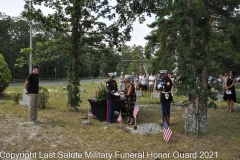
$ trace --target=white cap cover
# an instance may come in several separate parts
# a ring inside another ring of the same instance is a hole
[[[167,70],[159,70],[160,73],[167,73]]]

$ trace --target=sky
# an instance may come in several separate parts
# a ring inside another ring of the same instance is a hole
[[[145,46],[147,42],[144,38],[146,36],[151,32],[151,29],[147,27],[147,24],[149,24],[155,19],[153,17],[151,18],[147,18],[145,22],[143,24],[139,24],[139,22],[135,22],[133,26],[133,30],[131,34],[131,41],[127,42],[126,45],[133,46],[134,44],[137,45]],[[24,4],[25,4],[24,0],[0,0],[0,12],[7,14],[5,15],[14,16],[19,16],[20,14],[24,9]],[[51,10],[47,8],[43,7],[41,7],[41,8],[45,14],[51,13]]]

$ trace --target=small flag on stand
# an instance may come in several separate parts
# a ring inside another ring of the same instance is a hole
[[[188,114],[188,107],[185,108],[185,113]]]
[[[172,131],[166,122],[165,120],[164,122],[164,128],[163,137],[166,142],[166,143],[170,140],[172,133]]]
[[[140,109],[139,108],[137,100],[135,103],[133,115],[135,119]]]
[[[91,109],[89,109],[88,117],[93,118],[94,118],[94,116],[91,111]]]
[[[121,113],[120,111],[117,121],[120,122],[122,122],[122,118]]]

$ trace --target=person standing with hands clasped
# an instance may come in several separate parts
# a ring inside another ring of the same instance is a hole
[[[125,75],[125,79],[126,87],[124,92],[124,96],[126,97],[125,103],[127,114],[127,122],[126,120],[125,124],[133,125],[134,124],[133,121],[134,116],[133,115],[134,106],[136,101],[136,97],[134,85],[135,84],[131,83],[131,76],[129,75]]]
[[[116,103],[117,96],[113,95],[116,94],[118,92],[117,83],[114,79],[114,73],[108,73],[109,77],[109,79],[106,83],[107,91],[106,95],[107,103],[107,122],[109,123],[113,123],[114,121],[114,114]]]
[[[227,100],[227,110],[225,111],[230,112],[232,112],[233,104],[235,101],[236,103],[236,98],[235,87],[234,87],[236,79],[235,71],[230,71],[225,83],[225,90],[223,98],[226,102]]]
[[[29,74],[25,83],[26,94],[28,94],[29,100],[29,104],[28,102],[29,108],[29,123],[31,124],[35,124],[40,122],[37,120],[38,116],[39,97],[38,93],[39,89],[39,74],[40,68],[37,64],[36,66],[33,66],[32,73]]]
[[[124,76],[124,72],[121,72],[121,75],[119,77],[120,86],[120,90],[124,90],[125,88]]]
[[[161,92],[160,101],[162,105],[162,122],[161,126],[163,126],[165,120],[168,125],[169,125],[170,115],[170,109],[171,103],[173,99],[171,92],[172,84],[172,82],[170,78],[168,77],[167,70],[160,70],[160,74],[162,75],[162,81],[160,83],[159,88]]]

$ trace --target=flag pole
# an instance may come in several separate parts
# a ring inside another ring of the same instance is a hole
[[[134,130],[138,129],[137,128],[136,121],[136,117],[135,119],[135,123]]]
[[[120,127],[121,129],[121,124],[122,120],[120,122]],[[120,116],[121,114],[121,109],[120,111]]]
[[[88,116],[87,114],[88,118],[89,123],[90,122],[89,115],[89,107],[88,109]]]
[[[135,123],[134,128],[135,131],[137,128],[136,122],[137,116],[137,114],[138,113],[134,114]],[[135,111],[135,108],[137,104],[136,105],[137,101],[137,99],[135,103],[134,109]],[[134,112],[134,111],[133,110],[133,112]]]

